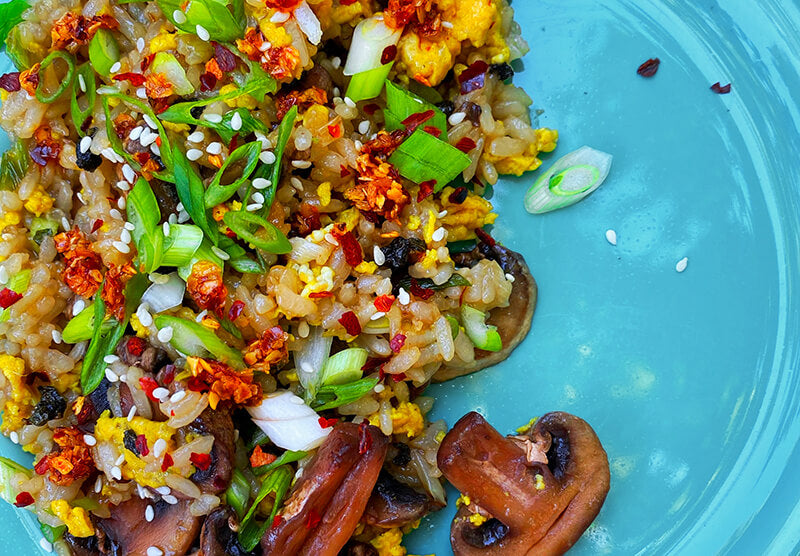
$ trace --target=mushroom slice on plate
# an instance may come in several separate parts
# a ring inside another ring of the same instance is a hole
[[[444,505],[435,500],[429,494],[419,492],[397,480],[385,471],[382,471],[373,490],[362,520],[367,524],[383,528],[402,527],[414,523],[432,511],[440,510]]]
[[[228,506],[216,508],[207,516],[202,527],[200,539],[200,549],[197,556],[246,556],[254,554],[254,552],[246,552],[239,542],[238,537],[238,523],[232,509]]]
[[[451,526],[451,545],[456,556],[485,554],[545,556],[563,554],[574,544],[598,514],[608,492],[610,478],[607,456],[592,428],[582,419],[563,412],[548,413],[539,419],[528,434],[509,438],[502,436],[477,413],[472,412],[463,417],[444,438],[438,453],[438,464],[445,477],[470,500],[460,509]]]
[[[444,364],[433,377],[434,381],[441,382],[478,371],[498,363],[506,359],[528,334],[536,305],[538,290],[537,285],[522,255],[500,245],[490,245],[483,243],[470,252],[454,258],[457,263],[468,266],[484,258],[495,260],[506,274],[513,276],[514,280],[508,307],[502,307],[491,310],[487,323],[496,326],[504,347],[498,352],[492,352],[475,349],[475,360],[467,364]]]

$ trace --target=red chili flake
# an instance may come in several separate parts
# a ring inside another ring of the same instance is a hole
[[[359,425],[358,431],[359,433],[359,454],[364,454],[370,449],[372,442],[372,438],[368,431],[368,422],[364,421]]]
[[[142,72],[146,71],[152,63],[154,59],[155,55],[155,53],[154,53],[147,56],[142,60],[140,64],[140,68]]]
[[[35,464],[34,469],[36,473],[40,475],[44,475],[48,471],[49,467],[49,458],[43,457]]]
[[[340,177],[344,178],[348,176],[352,173],[351,172],[346,166],[342,164],[340,167]]]
[[[386,294],[378,297],[374,300],[374,305],[378,311],[386,313],[390,310],[395,300],[395,296],[390,294]]]
[[[714,84],[710,88],[714,93],[721,94],[726,94],[730,93],[731,89],[731,83],[723,86],[718,82]]]
[[[407,377],[405,373],[397,373],[399,374],[395,374],[391,375],[392,380],[395,382],[400,382],[404,381],[408,378]]]
[[[228,317],[231,322],[235,321],[241,314],[245,306],[244,302],[237,300],[231,306],[228,312]]]
[[[87,133],[88,130],[93,120],[93,116],[89,115],[83,122],[80,127],[80,128],[83,133]]]
[[[434,190],[434,186],[437,184],[436,180],[429,180],[419,184],[420,188],[417,197],[417,201],[418,203],[433,194]]]
[[[396,45],[389,45],[382,51],[381,58],[381,64],[384,65],[389,63],[395,60],[397,55],[398,50]]]
[[[236,58],[232,52],[224,46],[216,42],[211,41],[214,47],[216,60],[219,67],[223,72],[228,72],[233,71],[236,67]]]
[[[412,278],[410,286],[410,293],[423,300],[426,300],[433,296],[435,292],[433,289],[421,287],[417,281],[417,280]]]
[[[100,229],[103,226],[104,222],[102,219],[96,219],[93,224],[91,229],[91,233],[93,233]]]
[[[439,128],[434,126],[425,126],[423,129],[425,132],[438,138],[441,136],[442,132],[443,131]]]
[[[406,336],[398,333],[391,339],[390,343],[390,347],[394,353],[399,353],[404,345],[406,340]]]
[[[362,329],[359,321],[357,317],[353,311],[348,311],[341,316],[338,321],[345,329],[348,334],[352,336],[357,336],[361,333]]]
[[[139,383],[143,391],[144,391],[148,398],[157,403],[159,400],[153,396],[153,391],[160,386],[158,384],[152,377],[146,376],[139,379]]]
[[[354,4],[354,3],[359,0],[340,0],[340,4],[344,6],[348,6]]]
[[[332,234],[339,243],[343,250],[346,262],[351,266],[354,267],[358,266],[363,260],[363,255],[361,246],[352,231],[342,231],[343,225],[340,228],[337,224],[332,230]]]
[[[402,123],[406,128],[409,133],[413,132],[415,129],[435,116],[435,112],[432,110],[426,110],[428,111],[413,114],[406,118]]]
[[[165,473],[168,469],[174,465],[174,461],[172,457],[168,452],[164,456],[161,466],[161,471]]]
[[[329,419],[323,418],[325,417],[319,417],[318,421],[320,425],[323,429],[333,427],[338,421],[338,419],[333,418]]]
[[[209,391],[208,385],[198,377],[192,377],[187,380],[187,387],[190,391],[199,392],[204,392]]]
[[[372,115],[380,109],[380,108],[379,104],[371,103],[364,106],[363,110],[366,114],[371,116]]]
[[[388,361],[388,358],[381,358],[369,357],[361,369],[365,373],[370,373],[377,369],[382,369],[383,365]]]
[[[20,72],[13,72],[11,73],[7,73],[1,76],[0,77],[0,88],[1,88],[9,92],[15,92],[21,90],[20,79]]]
[[[659,68],[660,62],[660,58],[651,58],[643,63],[638,67],[637,72],[640,76],[648,78],[654,76],[657,72]]]
[[[338,124],[334,125],[333,124],[327,126],[328,131],[331,137],[335,139],[341,137],[342,133],[341,127]]]
[[[323,291],[321,292],[312,292],[309,294],[309,298],[314,299],[319,299],[323,298],[334,297],[334,296],[333,292],[329,291]]]
[[[126,349],[133,355],[137,357],[142,355],[148,344],[141,338],[135,337],[130,337],[126,344]]]
[[[193,451],[190,455],[190,462],[198,469],[202,471],[206,471],[210,467],[212,460],[210,454],[202,453],[195,453]]]
[[[472,64],[460,74],[458,79],[461,84],[461,93],[464,94],[483,88],[485,81],[486,72],[489,68],[488,64],[482,60],[478,60]]]
[[[283,520],[282,516],[278,515],[276,515],[273,520],[271,527],[271,528],[275,528],[279,526],[283,521]]]
[[[492,247],[496,246],[496,241],[486,232],[480,228],[476,228],[475,231],[476,235],[480,241]]]
[[[239,135],[238,133],[235,133],[232,138],[230,143],[228,147],[229,148],[229,152],[233,152],[238,147]]]
[[[465,153],[469,153],[471,151],[476,148],[477,144],[474,140],[468,137],[464,137],[459,140],[455,146],[457,149]]]
[[[214,89],[217,83],[217,77],[209,72],[204,72],[200,77],[201,91],[209,91]]]
[[[4,288],[4,289],[0,291],[0,306],[2,309],[6,309],[22,299],[23,295],[8,288]]]
[[[161,379],[164,385],[171,385],[175,378],[175,366],[172,364],[167,364],[163,370]]]
[[[131,85],[135,87],[139,87],[143,85],[146,81],[146,77],[142,74],[130,72],[119,74],[112,77],[112,80],[117,81],[128,81]]]
[[[34,499],[30,493],[26,491],[23,491],[18,494],[14,503],[15,506],[20,508],[28,506],[34,503]]]
[[[143,434],[139,434],[141,435],[137,435],[135,442],[135,447],[140,456],[147,456],[150,452],[147,442],[147,437]]]
[[[156,145],[159,147],[163,146],[162,145],[162,140],[160,136],[158,136],[155,141]]]
[[[311,508],[308,515],[305,525],[307,529],[313,529],[317,527],[321,521],[321,517],[315,509]]]
[[[468,190],[464,186],[460,186],[453,191],[448,197],[448,201],[453,204],[461,204],[465,201],[468,194]]]
[[[170,410],[170,416],[173,417],[175,416],[175,412],[174,410]]]

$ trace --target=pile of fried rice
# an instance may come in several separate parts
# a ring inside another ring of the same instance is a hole
[[[496,214],[486,197],[501,175],[520,175],[540,166],[539,153],[554,150],[558,132],[531,126],[529,95],[512,83],[514,61],[528,51],[507,0],[287,0],[118,2],[114,0],[35,0],[5,40],[18,71],[0,78],[0,124],[12,140],[0,173],[0,401],[3,434],[34,456],[33,463],[4,461],[3,498],[36,514],[49,549],[78,554],[292,553],[405,555],[401,537],[447,503],[435,452],[448,427],[428,419],[434,400],[423,391],[446,370],[472,369],[486,348],[465,332],[464,305],[487,316],[510,306],[515,277],[490,251]],[[387,89],[357,102],[346,95],[351,77],[344,72],[357,25],[369,19],[396,33],[396,41],[381,53],[389,82],[425,108],[388,129]],[[467,164],[450,183],[415,182],[389,159],[419,129],[467,156]],[[372,480],[358,485],[320,464],[336,438],[367,468],[370,455],[381,449]],[[339,487],[318,508],[302,496],[311,472]],[[333,380],[323,372],[341,351],[359,362],[344,378]],[[389,510],[374,500],[378,492],[402,493],[414,503]],[[192,20],[209,3],[227,12],[214,27]],[[241,531],[256,526],[260,546],[245,548]],[[178,232],[197,239],[195,246],[181,252]],[[336,503],[347,507],[333,526],[328,515]],[[204,206],[215,186],[221,202]],[[443,118],[446,130],[432,128],[433,116]],[[290,483],[282,486],[275,471],[285,471]],[[249,145],[249,156],[228,157]]]

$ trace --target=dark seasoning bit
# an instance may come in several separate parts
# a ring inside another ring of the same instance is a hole
[[[653,77],[657,72],[659,68],[660,62],[660,58],[651,58],[646,61],[639,66],[636,73],[645,78]]]
[[[41,394],[41,398],[35,407],[28,421],[35,426],[42,426],[51,420],[61,418],[66,410],[66,400],[51,386],[39,386],[38,388]]]
[[[717,82],[710,86],[710,90],[718,94],[726,94],[730,93],[731,89],[731,82],[726,85],[722,86],[720,82]]]

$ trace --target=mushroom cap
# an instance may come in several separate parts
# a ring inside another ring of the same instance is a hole
[[[444,475],[451,483],[495,519],[477,527],[468,520],[466,508],[458,513],[451,526],[451,544],[456,555],[502,554],[561,555],[572,546],[596,517],[608,492],[610,479],[607,456],[592,428],[582,419],[563,412],[547,413],[526,436],[509,438],[503,437],[478,414],[473,412],[463,417],[443,440],[438,453],[438,464]]]
[[[366,524],[383,528],[402,527],[420,519],[432,511],[440,509],[444,506],[426,493],[419,492],[395,479],[387,471],[382,471],[373,490],[362,519]]]
[[[497,261],[503,270],[514,277],[509,306],[492,309],[486,323],[496,326],[502,340],[503,349],[497,352],[491,352],[475,349],[475,360],[467,364],[452,365],[444,364],[433,376],[433,381],[442,382],[481,370],[505,360],[518,345],[522,342],[529,332],[538,297],[538,286],[522,255],[499,245],[487,248],[490,258]],[[476,253],[475,257],[482,256]]]
[[[255,552],[246,552],[239,542],[237,531],[238,525],[233,510],[228,506],[221,506],[212,511],[206,518],[203,524],[200,537],[200,548],[197,556],[249,556]]]

